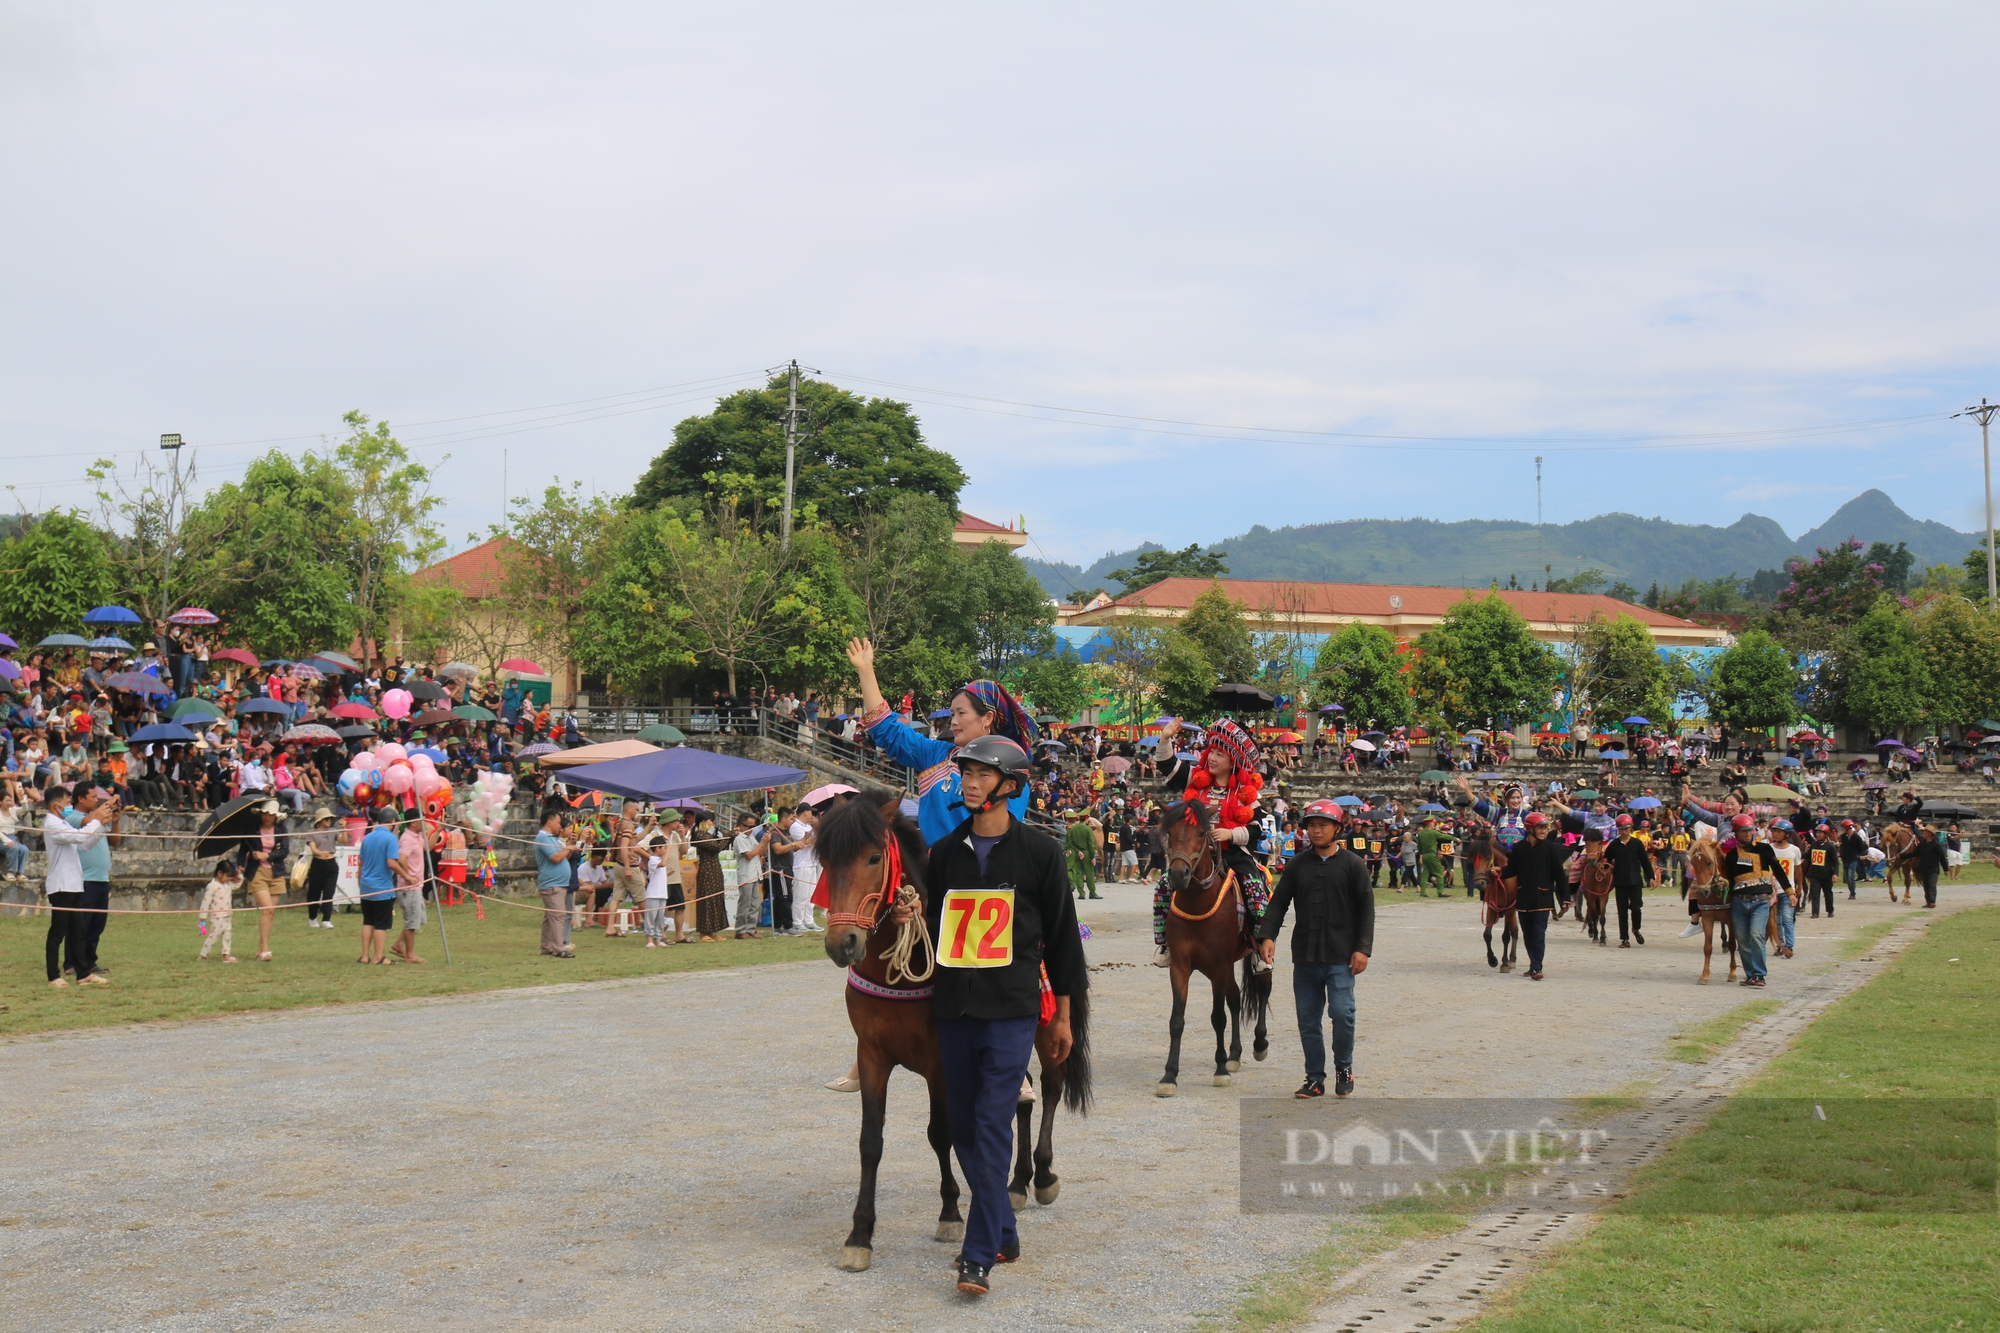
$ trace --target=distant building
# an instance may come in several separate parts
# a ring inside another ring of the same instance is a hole
[[[969,551],[977,548],[988,541],[998,541],[1011,549],[1018,549],[1027,543],[1027,534],[1024,527],[1017,528],[1011,524],[1005,527],[963,512],[953,530],[952,537],[954,544]]]
[[[460,596],[446,634],[446,645],[434,654],[437,663],[459,659],[492,674],[499,661],[525,657],[549,671],[551,701],[561,706],[575,702],[580,684],[579,670],[548,643],[539,639],[507,609],[501,598],[506,572],[503,561],[512,539],[503,537],[485,541],[415,572],[410,579],[417,587],[447,585]],[[394,650],[414,658],[403,646],[409,634],[400,622],[393,629]]]

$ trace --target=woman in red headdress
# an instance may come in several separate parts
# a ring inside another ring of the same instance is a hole
[[[1232,719],[1220,718],[1207,730],[1205,746],[1185,778],[1182,801],[1201,801],[1216,811],[1212,826],[1220,857],[1227,868],[1235,872],[1245,900],[1248,917],[1247,926],[1253,933],[1271,896],[1267,874],[1254,853],[1263,836],[1257,822],[1263,780],[1257,771],[1258,749],[1252,737]],[[1154,927],[1157,966],[1166,966],[1165,919],[1172,892],[1164,873],[1155,890]],[[1179,727],[1177,722],[1167,724],[1160,739],[1163,750]],[[1252,965],[1265,970],[1259,958]]]

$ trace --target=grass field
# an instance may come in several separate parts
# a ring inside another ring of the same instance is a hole
[[[1484,1333],[1568,1333],[1572,1330],[1753,1330],[1757,1332],[2000,1329],[2000,1220],[1994,1212],[1994,1099],[2000,1087],[2000,909],[1989,906],[1942,918],[1879,977],[1829,1010],[1710,1124],[1673,1147],[1590,1231],[1474,1326]],[[1810,1118],[1815,1103],[1825,1105],[1826,1122]]]
[[[470,905],[446,910],[453,962],[447,966],[433,904],[430,926],[420,933],[417,951],[423,965],[358,966],[360,916],[337,912],[334,930],[308,929],[302,908],[279,910],[273,936],[273,962],[256,963],[256,912],[239,908],[233,919],[235,965],[196,958],[201,941],[193,916],[114,916],[102,940],[101,959],[113,983],[105,987],[48,988],[43,967],[48,917],[0,917],[0,1035],[470,992],[770,962],[825,958],[819,936],[771,938],[647,949],[640,934],[609,940],[595,927],[574,933],[575,961],[539,955],[540,912],[490,901],[481,922]]]

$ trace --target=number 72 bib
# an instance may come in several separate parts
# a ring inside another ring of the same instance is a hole
[[[965,968],[1004,967],[1011,962],[1015,890],[1009,889],[964,889],[948,891],[944,900],[938,962],[943,966]]]

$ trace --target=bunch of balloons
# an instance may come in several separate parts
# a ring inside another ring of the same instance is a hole
[[[510,774],[481,771],[474,776],[474,794],[465,816],[465,822],[476,834],[485,835],[498,832],[506,823],[506,808],[510,800],[513,778]]]
[[[452,801],[453,791],[448,781],[437,772],[434,761],[425,753],[412,754],[399,744],[389,743],[355,754],[336,786],[343,799],[356,808],[382,807],[392,804],[408,806],[412,795],[434,817],[442,812]]]

